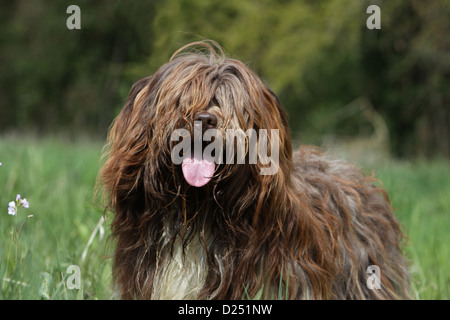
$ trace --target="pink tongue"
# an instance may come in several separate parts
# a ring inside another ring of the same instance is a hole
[[[184,177],[188,183],[192,186],[197,187],[201,187],[207,184],[210,180],[214,174],[215,166],[214,162],[203,159],[201,160],[193,158],[187,158],[183,160],[182,169]]]

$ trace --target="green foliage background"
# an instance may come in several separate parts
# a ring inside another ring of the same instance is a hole
[[[279,96],[288,112],[294,136],[299,142],[320,143],[324,133],[339,137],[370,136],[374,130],[370,120],[358,114],[344,118],[335,116],[356,100],[362,97],[387,124],[389,136],[389,149],[394,156],[450,157],[450,36],[450,5],[444,1],[403,0],[399,1],[310,0],[260,1],[219,0],[113,1],[81,1],[19,0],[9,2],[3,1],[0,6],[0,132],[22,131],[42,133],[64,133],[70,136],[87,135],[104,138],[107,127],[120,109],[133,82],[154,72],[179,47],[193,40],[212,39],[220,43],[229,55],[247,62]],[[366,26],[366,9],[372,3],[381,7],[381,30],[369,30]],[[81,10],[81,30],[68,30],[66,9],[69,4],[77,4]]]

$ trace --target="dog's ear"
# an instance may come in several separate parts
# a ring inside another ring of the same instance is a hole
[[[286,113],[279,100],[275,93],[269,88],[266,87],[266,89],[269,93],[275,104],[278,110],[281,121],[285,128],[288,128],[288,122]]]
[[[124,106],[122,110],[114,122],[112,126],[120,126],[126,130],[130,123],[134,107],[138,101],[142,99],[145,87],[147,88],[152,78],[152,76],[146,77],[135,82],[131,88],[128,96]],[[121,131],[123,130],[118,130]]]
[[[272,106],[271,107],[271,111],[274,112],[272,119],[277,124],[272,128],[276,128],[280,129],[280,143],[282,143],[284,147],[284,151],[286,151],[289,158],[292,153],[291,139],[288,121],[287,114],[282,106],[280,101],[274,92],[269,88],[265,87],[265,92],[266,98]],[[278,112],[275,114],[275,110]]]
[[[145,155],[144,151],[147,143],[145,128],[142,111],[145,100],[147,89],[153,77],[147,77],[137,81],[132,87],[124,106],[119,114],[113,122],[108,134],[107,143],[103,157],[107,159],[100,172],[100,183],[102,183],[109,199],[110,205],[115,206],[135,189],[142,174],[143,166],[145,159]]]

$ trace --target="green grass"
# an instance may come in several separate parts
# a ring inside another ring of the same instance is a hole
[[[389,194],[398,218],[403,225],[409,240],[405,251],[411,262],[410,270],[413,277],[412,286],[416,299],[450,299],[450,293],[450,165],[449,161],[417,161],[413,163],[387,163],[375,173],[382,181]]]
[[[105,234],[101,238],[98,233],[88,248],[85,260],[81,259],[84,250],[95,227],[104,212],[95,202],[93,196],[102,144],[85,142],[76,144],[59,142],[51,139],[42,140],[24,139],[15,139],[0,139],[0,191],[0,277],[0,299],[109,299],[112,295],[110,269],[110,261],[107,257],[107,246],[108,226],[104,224]],[[15,200],[17,193],[30,202],[29,209],[20,208],[16,216],[7,215],[8,202]],[[81,289],[69,289],[67,285],[72,273],[66,273],[69,265],[79,265],[81,273]],[[17,241],[12,238],[17,236],[17,230],[25,219]],[[35,217],[29,219],[25,217],[31,214]]]
[[[48,138],[39,140],[0,137],[0,191],[0,280],[0,299],[110,299],[115,297],[111,282],[111,259],[107,257],[111,252],[107,238],[109,234],[108,221],[103,224],[105,233],[101,239],[97,233],[89,245],[89,241],[103,212],[94,199],[93,193],[99,165],[102,143],[85,142],[71,143]],[[389,193],[397,215],[409,237],[409,243],[405,250],[411,261],[412,285],[415,297],[421,299],[450,299],[450,289],[450,235],[450,163],[445,161],[418,161],[413,163],[399,162],[388,162],[375,168],[375,173],[383,182]],[[17,193],[30,202],[30,209],[20,208],[16,216],[7,215],[8,202],[15,200]],[[79,265],[81,272],[81,289],[69,289],[71,273],[66,273],[69,265]],[[24,221],[19,235],[18,230]],[[82,260],[83,250],[86,256]],[[31,214],[35,217],[26,219]]]

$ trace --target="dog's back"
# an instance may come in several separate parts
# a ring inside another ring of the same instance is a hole
[[[387,194],[381,187],[377,186],[380,182],[373,177],[366,177],[355,167],[343,161],[330,159],[315,147],[304,146],[294,153],[293,158],[295,167],[294,178],[299,193],[305,196],[318,220],[327,221],[324,225],[328,226],[329,243],[324,245],[332,246],[336,251],[336,262],[339,266],[339,273],[335,277],[330,297],[341,299],[380,299],[408,298],[408,272],[406,260],[402,254],[402,247],[404,239],[400,226],[393,214]],[[334,221],[330,226],[329,221]]]

